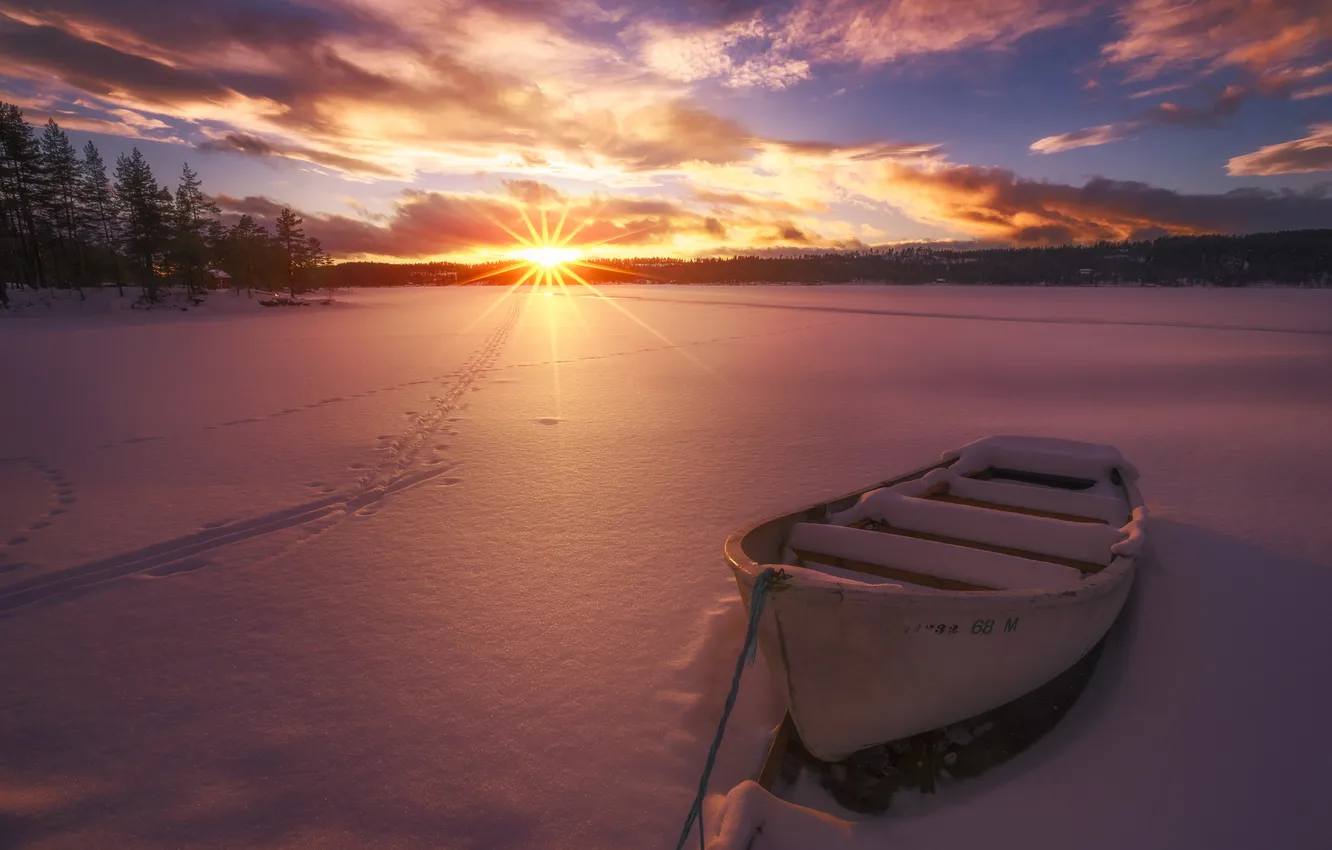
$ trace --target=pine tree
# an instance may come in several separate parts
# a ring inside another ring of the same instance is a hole
[[[40,192],[39,147],[33,136],[33,128],[24,121],[22,111],[16,106],[0,101],[0,242],[3,246],[0,255],[4,260],[4,277],[12,276],[20,282],[37,286],[45,285],[45,270],[38,244],[37,222],[34,206]],[[7,304],[7,292],[1,296]]]
[[[264,283],[286,271],[277,269],[280,251],[276,240],[261,226],[257,225],[251,216],[243,215],[227,232],[223,240],[222,267],[232,276],[233,286],[251,288]]]
[[[275,223],[276,238],[282,254],[283,263],[285,267],[285,280],[289,291],[294,297],[297,293],[298,282],[296,273],[300,255],[305,243],[305,236],[301,226],[304,220],[289,208],[284,207]]]
[[[84,149],[78,198],[86,239],[93,245],[101,249],[101,253],[113,269],[119,294],[123,296],[123,284],[119,250],[120,242],[117,202],[107,175],[105,163],[93,142],[89,140]]]
[[[38,162],[41,176],[38,209],[39,218],[45,229],[55,270],[66,285],[81,285],[84,281],[84,264],[79,238],[82,228],[81,213],[78,203],[78,192],[81,181],[81,164],[76,151],[67,136],[53,119],[49,119],[40,140]]]
[[[169,236],[169,217],[172,201],[169,190],[157,184],[150,167],[136,146],[130,155],[122,155],[118,158],[115,175],[115,192],[119,207],[125,251],[137,267],[137,276],[145,288],[145,298],[150,301],[157,301],[160,282],[158,266]]]
[[[199,176],[185,162],[172,207],[171,263],[178,278],[193,292],[203,288],[210,255],[208,240],[209,226],[220,213],[220,209],[201,192]]]
[[[305,237],[298,246],[296,255],[294,259],[295,273],[300,282],[303,289],[312,289],[317,288],[313,282],[318,269],[328,266],[331,262],[323,250],[320,240],[312,237]]]

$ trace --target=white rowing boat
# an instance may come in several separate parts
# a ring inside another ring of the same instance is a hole
[[[780,567],[785,574],[766,601],[757,638],[805,748],[823,761],[837,761],[860,749],[924,732],[977,715],[1022,696],[1067,670],[1097,644],[1118,616],[1129,591],[1144,538],[1146,511],[1135,484],[1138,472],[1112,447],[1053,438],[989,437],[944,454],[942,462],[884,483],[762,523],[727,540],[726,554],[747,607],[755,579],[768,566]]]

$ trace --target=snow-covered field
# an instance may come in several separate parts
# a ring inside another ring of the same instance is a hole
[[[931,461],[942,450],[990,433],[1036,433],[1116,444],[1138,466],[1153,515],[1153,550],[1094,681],[1066,720],[1032,750],[983,778],[905,800],[883,819],[853,818],[810,784],[790,796],[837,816],[823,819],[747,791],[710,800],[706,831],[753,842],[752,848],[1320,848],[1332,833],[1327,779],[1332,747],[1332,291],[893,288],[616,288],[612,299],[516,296],[498,305],[499,289],[361,291],[329,307],[262,310],[225,295],[192,312],[27,309],[0,319],[0,847],[673,848],[718,718],[743,630],[743,613],[720,551],[726,534],[748,523]],[[747,674],[710,789],[721,796],[755,773],[781,711],[760,663]]]

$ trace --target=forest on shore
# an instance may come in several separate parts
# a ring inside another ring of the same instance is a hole
[[[656,258],[596,261],[596,266],[577,266],[578,274],[591,283],[759,284],[764,283],[827,284],[873,282],[900,284],[1081,285],[1147,284],[1161,286],[1332,285],[1332,229],[1242,235],[1176,236],[1136,242],[1112,242],[1044,247],[943,248],[928,244],[913,244],[857,251],[692,259]],[[497,262],[483,265],[344,263],[321,269],[317,276],[335,286],[441,285],[459,281],[498,285],[514,283],[524,271],[503,271],[510,263]]]
[[[0,101],[0,307],[7,305],[9,284],[41,289],[112,285],[137,287],[143,301],[157,302],[166,287],[179,286],[194,292],[218,287],[220,281],[242,281],[295,291],[319,285],[312,276],[329,262],[318,240],[304,235],[301,217],[283,208],[272,233],[246,215],[225,227],[216,204],[203,192],[199,176],[185,163],[175,190],[160,184],[138,149],[120,156],[111,175],[98,149],[90,140],[80,153],[54,120],[48,122],[39,136],[18,107]]]

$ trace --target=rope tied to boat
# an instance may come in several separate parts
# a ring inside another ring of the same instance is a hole
[[[750,592],[749,619],[742,650],[736,660],[734,673],[719,725],[708,753],[696,796],[691,806],[675,850],[683,850],[693,825],[697,822],[700,848],[705,848],[702,808],[711,772],[722,741],[727,723],[737,697],[740,683],[744,670],[753,663],[757,648],[757,636],[763,610],[769,594],[788,577],[784,570],[769,567],[764,569],[755,580]]]

